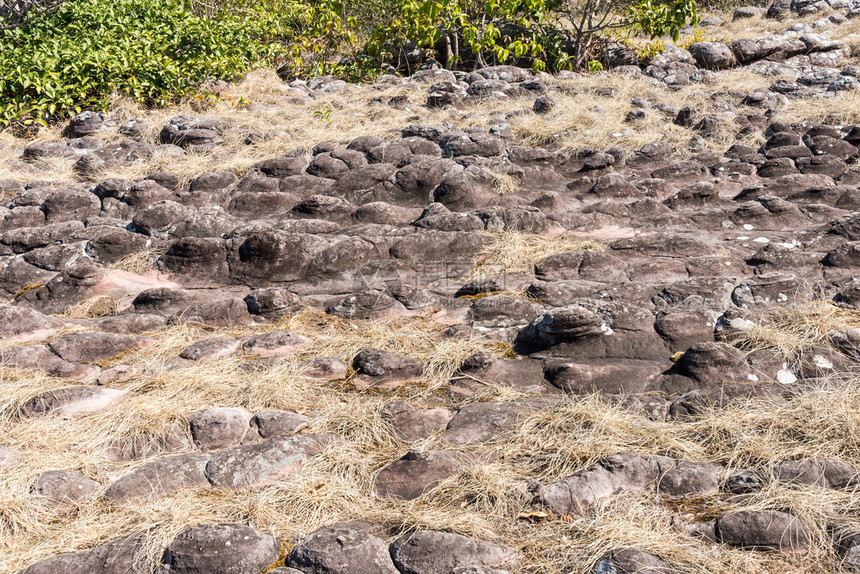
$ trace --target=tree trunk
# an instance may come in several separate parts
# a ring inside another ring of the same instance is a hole
[[[441,56],[444,58],[443,63],[446,68],[451,68],[453,61],[451,36],[449,32],[448,34],[444,34],[442,39],[443,43],[442,50],[443,54]]]

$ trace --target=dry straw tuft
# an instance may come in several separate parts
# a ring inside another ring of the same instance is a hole
[[[167,251],[161,248],[152,248],[131,253],[123,256],[117,259],[111,264],[111,268],[117,270],[130,272],[139,275],[144,275],[150,270],[157,259]]]
[[[102,317],[116,314],[118,307],[118,301],[113,296],[107,295],[99,295],[70,306],[69,306],[63,314],[65,317],[82,319]]]
[[[552,255],[572,251],[603,251],[603,246],[593,240],[575,240],[560,236],[550,239],[534,234],[506,230],[501,232],[488,232],[484,234],[488,239],[487,244],[474,266],[464,278],[464,280],[486,279],[504,273],[532,273],[537,262]]]
[[[800,301],[763,312],[745,329],[738,332],[731,341],[735,345],[746,350],[775,349],[787,358],[796,359],[804,348],[832,345],[832,331],[860,328],[860,311],[836,306],[832,302],[819,299],[810,301]]]

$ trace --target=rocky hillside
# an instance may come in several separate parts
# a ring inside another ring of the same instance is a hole
[[[0,359],[0,572],[29,574],[238,574],[693,573],[824,573],[860,571],[860,392],[856,370],[860,355],[860,59],[860,6],[840,1],[777,0],[771,7],[711,16],[645,63],[628,47],[617,46],[611,72],[549,76],[505,65],[455,73],[428,65],[410,77],[383,76],[374,85],[353,85],[327,77],[285,84],[273,73],[255,73],[239,84],[216,84],[217,100],[194,98],[172,109],[144,110],[119,100],[110,114],[85,112],[58,128],[0,133]]]

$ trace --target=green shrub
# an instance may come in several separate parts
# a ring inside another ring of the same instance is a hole
[[[437,58],[448,67],[455,67],[462,63],[464,51],[476,67],[491,63],[513,63],[529,65],[536,70],[580,69],[585,67],[597,39],[604,33],[622,30],[629,33],[642,33],[652,37],[669,35],[675,38],[686,22],[697,22],[696,0],[401,0],[398,18],[376,30],[368,46],[368,52],[384,61],[392,61],[397,67],[404,67],[406,54],[411,47],[435,52]]]
[[[123,94],[142,102],[161,105],[192,90],[206,79],[232,79],[255,63],[271,55],[270,47],[253,41],[251,31],[244,27],[200,19],[177,0],[77,0],[68,3],[56,12],[9,31],[0,38],[0,121],[7,123],[14,120],[46,122],[87,109],[107,109],[113,93]]]
[[[14,121],[48,123],[87,109],[108,109],[113,95],[120,94],[150,105],[162,105],[195,91],[202,82],[219,79],[234,80],[254,66],[286,62],[296,70],[319,74],[328,71],[323,64],[331,48],[348,37],[334,3],[321,2],[311,6],[298,0],[228,0],[208,15],[194,13],[195,4],[184,0],[72,0],[55,12],[0,34],[0,126]],[[323,55],[310,62],[305,60],[312,55]]]
[[[367,75],[367,71],[357,64],[361,61],[353,58],[351,66],[337,63],[346,55],[356,56],[358,44],[355,32],[358,24],[355,18],[348,15],[342,2],[334,0],[188,0],[196,15],[219,22],[230,21],[251,31],[254,38],[260,43],[278,47],[276,60],[282,77],[291,78],[330,74],[335,74],[355,79]],[[393,0],[370,0],[380,2]]]
[[[696,18],[694,0],[370,0],[345,6],[338,0],[69,0],[55,11],[0,33],[0,127],[12,122],[49,123],[86,109],[107,109],[114,95],[123,95],[150,105],[164,105],[196,90],[203,82],[219,79],[234,80],[255,66],[276,65],[283,79],[333,73],[352,80],[373,76],[380,62],[393,61],[401,67],[409,50],[434,55],[451,69],[468,63],[475,67],[496,63],[513,63],[539,69],[585,68],[594,38],[605,31],[622,29],[653,36],[667,34],[676,37],[681,25]],[[358,37],[373,26],[373,32],[360,55]]]
[[[343,3],[345,16],[355,19],[356,32],[367,40],[377,28],[390,24],[399,13],[400,0],[345,0]]]
[[[474,66],[482,66],[490,62],[516,61],[531,65],[536,69],[544,69],[547,60],[556,63],[564,59],[563,37],[550,16],[554,0],[401,0],[399,14],[388,24],[377,29],[367,46],[367,52],[385,61],[393,60],[398,67],[403,67],[404,49],[408,46],[437,51],[436,56],[449,67],[455,68],[462,63],[464,53],[473,59]]]

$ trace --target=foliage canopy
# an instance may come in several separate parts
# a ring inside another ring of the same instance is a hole
[[[695,0],[371,0],[367,5],[345,6],[338,0],[70,0],[61,4],[52,0],[52,9],[0,31],[0,127],[14,121],[47,123],[61,119],[84,109],[106,109],[117,93],[151,105],[162,105],[193,92],[204,82],[220,79],[233,80],[256,66],[277,65],[284,78],[335,73],[353,78],[371,75],[380,63],[393,63],[402,71],[431,54],[449,68],[476,67],[496,63],[512,63],[540,70],[577,69],[585,66],[599,35],[615,30],[676,38],[681,27],[696,20]]]
[[[16,120],[46,122],[72,114],[83,109],[107,109],[114,94],[122,94],[152,105],[162,105],[195,90],[204,81],[237,78],[250,68],[286,57],[314,41],[322,46],[335,37],[341,19],[326,5],[315,7],[291,0],[278,0],[241,10],[222,10],[213,18],[200,17],[183,0],[73,0],[52,13],[7,30],[0,37],[0,122],[5,124]]]

